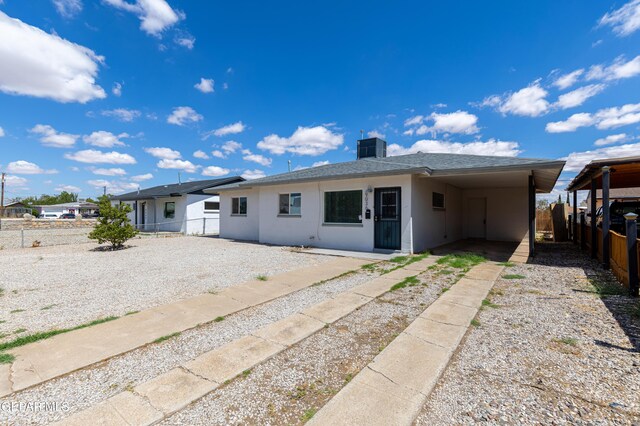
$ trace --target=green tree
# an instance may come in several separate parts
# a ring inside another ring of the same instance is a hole
[[[129,239],[133,237],[139,233],[131,224],[127,214],[132,211],[131,206],[124,204],[112,205],[108,196],[101,196],[98,203],[100,214],[95,227],[88,237],[97,240],[99,244],[106,242],[111,244],[112,249],[117,249],[122,248],[124,243]]]

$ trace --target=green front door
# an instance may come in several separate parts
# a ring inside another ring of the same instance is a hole
[[[393,188],[376,188],[374,194],[374,247],[380,249],[386,249],[399,250],[401,247],[401,188],[395,187]]]

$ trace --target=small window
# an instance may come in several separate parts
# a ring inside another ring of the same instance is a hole
[[[232,200],[232,214],[235,215],[246,215],[247,213],[247,197],[233,197]]]
[[[301,193],[288,193],[286,194],[279,194],[279,215],[301,215]]]
[[[445,209],[445,195],[441,193],[436,192],[432,192],[432,207],[435,209]]]
[[[164,214],[164,218],[175,218],[175,202],[165,202]]]
[[[324,199],[324,223],[342,223],[346,224],[353,223],[362,223],[362,190],[353,190],[351,191],[345,191],[325,192]]]
[[[205,201],[204,204],[204,210],[207,211],[219,211],[220,205],[220,203],[218,202],[209,202]]]

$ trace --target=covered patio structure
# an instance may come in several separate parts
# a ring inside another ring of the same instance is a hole
[[[610,230],[611,219],[610,204],[610,188],[631,188],[640,187],[640,157],[630,157],[594,160],[587,164],[569,184],[566,190],[573,193],[573,219],[571,223],[573,240],[576,245],[579,241],[582,248],[589,249],[592,257],[600,259],[605,270],[611,268],[616,276],[624,283],[629,286],[630,291],[634,296],[638,296],[638,266],[637,239],[635,235],[631,238]],[[598,224],[596,200],[595,196],[590,197],[590,204],[587,208],[589,212],[589,224],[584,209],[579,215],[577,203],[577,192],[583,190],[590,190],[593,195],[600,189],[602,194],[602,223]],[[633,219],[630,215],[627,219]]]

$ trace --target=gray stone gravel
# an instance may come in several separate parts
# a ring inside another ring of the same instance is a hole
[[[246,335],[259,328],[298,312],[331,296],[368,281],[374,276],[364,272],[360,272],[307,288],[265,304],[254,307],[229,316],[220,322],[214,322],[184,332],[179,336],[158,344],[152,344],[114,358],[94,367],[78,371],[19,393],[11,398],[0,399],[0,403],[11,401],[54,401],[67,403],[70,409],[66,412],[44,413],[21,413],[10,417],[0,410],[0,424],[7,422],[18,425],[25,424],[45,424],[86,408],[128,388],[149,380],[203,353]]]
[[[88,235],[93,228],[88,227],[86,228],[52,229],[26,229],[24,232],[24,248],[31,248],[34,241],[38,241],[41,247],[63,245],[74,245],[88,243]],[[0,230],[0,248],[4,250],[21,248],[23,243],[23,235],[20,230]]]
[[[0,333],[9,333],[5,340],[13,337],[16,330],[27,329],[26,333],[73,326],[107,316],[121,316],[128,312],[141,310],[247,281],[259,275],[267,276],[329,261],[332,257],[293,252],[286,248],[203,237],[133,239],[128,249],[112,252],[90,251],[98,245],[90,244],[0,251],[0,286],[5,290],[1,296]]]
[[[588,279],[608,288],[618,288],[612,277],[570,244],[546,245],[539,246],[539,252],[531,264],[506,268],[504,274],[521,274],[525,279],[498,279],[490,298],[499,308],[484,308],[479,315],[480,326],[471,330],[417,419],[416,425],[442,425],[486,423],[501,424],[640,424],[640,318],[634,318],[630,311],[636,301],[620,295],[602,298],[595,293]]]
[[[443,287],[456,279],[451,275],[442,275],[429,271],[420,277],[428,286],[419,285],[391,292],[367,304],[340,320],[252,369],[248,377],[239,377],[161,423],[165,425],[236,425],[255,424],[263,425],[304,424],[305,416],[320,408],[369,362],[437,297]]]

